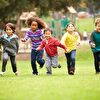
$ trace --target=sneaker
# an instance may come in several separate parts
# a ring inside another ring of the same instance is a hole
[[[59,63],[58,68],[61,68],[61,65]]]
[[[69,75],[74,75],[74,73],[75,72],[71,71],[70,70]]]
[[[15,71],[15,75],[18,76],[18,70],[16,73]]]
[[[100,74],[100,72],[96,72],[96,74]]]
[[[35,76],[36,76],[39,74],[37,73],[32,74]]]
[[[1,72],[0,75],[3,76],[5,72]]]
[[[43,68],[44,64],[40,64],[40,66],[38,67]]]
[[[39,65],[41,66],[38,67],[43,68],[44,64],[45,64],[45,60],[43,58],[43,63]]]
[[[51,72],[47,72],[47,75],[52,75],[52,73]]]

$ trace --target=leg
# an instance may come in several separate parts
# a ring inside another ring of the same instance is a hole
[[[96,52],[92,54],[94,55],[94,61],[95,69],[96,73],[99,73],[100,72],[99,63],[99,54],[100,53]]]
[[[45,59],[44,61],[43,56],[44,50],[40,50],[42,51],[37,51],[37,61],[40,66],[40,68],[42,68],[45,62]]]
[[[65,53],[66,59],[67,59],[67,63],[68,75],[70,72],[70,67],[71,57],[71,53]]]
[[[46,53],[46,60],[45,65],[46,63],[47,74],[52,74],[51,63],[51,59]]]
[[[58,56],[57,55],[53,57],[51,57],[52,65],[52,67],[55,68],[59,67],[60,64],[58,64]]]
[[[14,56],[10,56],[10,59],[12,67],[13,72],[16,73],[17,71],[16,61],[16,57]]]
[[[3,54],[3,58],[2,67],[2,72],[5,72],[6,71],[6,67],[9,55],[8,57],[8,53],[4,52]]]
[[[72,50],[71,53],[71,66],[74,72],[75,68],[75,62],[76,50]]]
[[[37,51],[36,50],[32,50],[31,53],[31,64],[33,72],[34,75],[38,75],[38,73],[36,63],[36,53]]]

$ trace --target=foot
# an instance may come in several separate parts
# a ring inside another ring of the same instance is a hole
[[[70,75],[74,75],[74,71],[70,71],[69,74]]]
[[[3,76],[5,72],[1,72],[0,75]]]
[[[16,73],[15,71],[15,75],[18,76],[18,70]]]
[[[100,74],[100,72],[96,72],[96,74]]]
[[[34,76],[39,74],[37,73],[32,73]]]
[[[59,63],[58,68],[61,68],[61,65]]]
[[[51,72],[47,72],[47,75],[52,75],[52,73]]]
[[[38,67],[43,68],[44,64],[45,63],[39,65],[41,66]]]

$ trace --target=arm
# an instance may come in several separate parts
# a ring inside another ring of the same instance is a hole
[[[94,32],[92,32],[90,36],[90,38],[89,43],[92,48],[95,48],[94,38],[94,34],[93,36]]]
[[[78,32],[75,32],[75,33],[77,37],[77,41],[76,45],[79,46],[80,44],[80,36]]]
[[[45,46],[45,44],[43,40],[40,45],[36,48],[37,51],[42,50]]]
[[[18,54],[19,47],[19,43],[17,38],[16,42],[17,52]]]
[[[66,33],[62,36],[61,41],[61,45],[62,43],[65,47],[66,45],[67,33]]]
[[[29,33],[28,32],[30,31],[27,31],[24,38],[20,40],[23,42],[26,42],[29,38]]]
[[[63,49],[64,49],[65,52],[67,52],[67,48],[65,47],[66,46],[62,44],[57,40],[55,43],[57,46]]]

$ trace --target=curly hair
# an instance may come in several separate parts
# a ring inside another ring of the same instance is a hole
[[[26,20],[26,24],[28,24],[28,26],[31,26],[31,23],[34,21],[38,23],[38,28],[41,29],[45,29],[46,28],[46,24],[41,18],[37,17],[31,17]]]
[[[8,26],[9,27],[13,30],[13,34],[15,31],[15,25],[12,23],[7,23],[4,28],[4,31],[6,31],[6,27]]]

